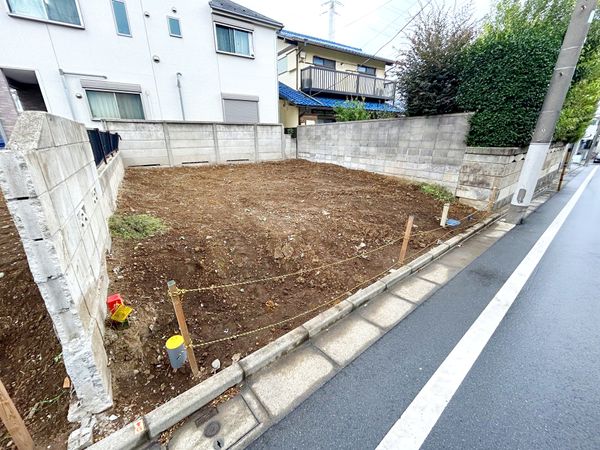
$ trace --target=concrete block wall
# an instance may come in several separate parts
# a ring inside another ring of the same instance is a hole
[[[419,182],[431,182],[443,185],[453,192],[457,189],[460,170],[466,149],[465,139],[469,128],[470,113],[444,115],[350,122],[340,122],[297,127],[297,134],[298,157],[312,161],[337,164],[350,168],[403,177]]]
[[[62,347],[64,364],[71,379],[81,405],[90,412],[98,412],[112,406],[111,382],[103,340],[108,280],[104,255],[111,244],[107,221],[115,208],[117,191],[125,170],[119,154],[97,170],[85,127],[81,124],[42,112],[24,112],[19,117],[6,150],[0,151],[0,185],[23,244],[33,277],[41,293]]]
[[[128,166],[178,166],[190,164],[212,164],[236,162],[254,162],[286,159],[286,142],[281,124],[238,124],[187,122],[121,121],[106,121],[105,128],[121,135],[120,150],[124,164]]]
[[[520,172],[523,166],[527,148],[467,147],[459,178],[459,183],[456,194],[460,201],[476,208],[483,209],[487,208],[495,187],[494,208],[502,207],[510,202],[512,196],[515,191]],[[543,167],[536,190],[542,189],[554,181],[564,156],[564,148],[560,146],[552,146]]]

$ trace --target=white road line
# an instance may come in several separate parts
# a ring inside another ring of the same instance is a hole
[[[415,450],[420,448],[479,356],[543,256],[594,175],[598,168],[594,168],[578,189],[495,296],[440,366],[379,444],[376,450]]]

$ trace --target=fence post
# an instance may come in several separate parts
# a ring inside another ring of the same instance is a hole
[[[407,221],[406,226],[405,233],[403,239],[399,260],[401,266],[405,258],[413,226],[414,216],[410,215]]]
[[[198,377],[199,373],[198,367],[194,351],[187,326],[181,300],[181,294],[176,285],[175,281],[171,280],[167,282],[169,294],[172,301],[179,327],[182,337],[183,337],[193,375],[194,377]]]
[[[0,381],[0,417],[6,428],[10,436],[19,450],[33,450],[34,446],[33,441],[26,427],[24,422],[7,392],[1,380]]]

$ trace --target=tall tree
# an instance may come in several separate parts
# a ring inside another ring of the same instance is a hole
[[[454,10],[437,6],[419,17],[409,36],[410,48],[401,54],[395,70],[399,83],[400,98],[405,107],[406,114],[410,116],[440,114],[456,112],[460,109],[456,101],[463,52],[475,37],[475,27],[469,7],[458,10]]]

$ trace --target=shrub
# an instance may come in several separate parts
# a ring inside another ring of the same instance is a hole
[[[337,122],[366,120],[371,119],[371,113],[365,109],[365,105],[364,101],[362,101],[351,99],[353,100],[348,100],[343,104],[339,106],[334,107],[335,116]]]
[[[400,60],[395,71],[398,77],[400,98],[405,107],[405,111],[407,116],[442,114],[457,112],[461,110],[456,101],[464,52],[475,36],[475,29],[470,11],[467,7],[457,11],[445,8],[435,7],[428,13],[420,16],[409,37],[410,48],[400,54]]]
[[[449,190],[442,186],[437,184],[423,183],[420,187],[421,191],[429,195],[435,199],[441,202],[446,203],[450,203],[454,201],[455,197]]]
[[[126,239],[139,240],[159,234],[165,233],[168,229],[162,220],[147,214],[126,215],[114,214],[109,221],[109,228],[112,236]]]

